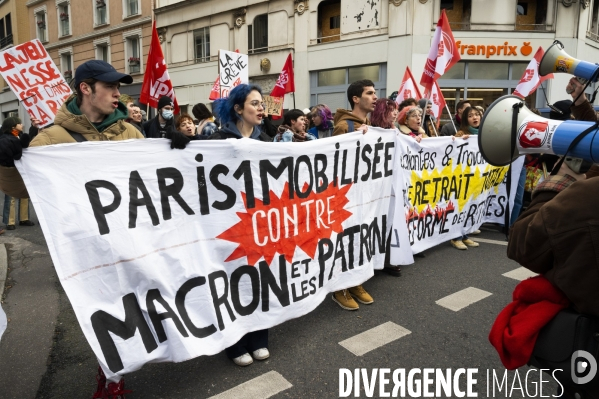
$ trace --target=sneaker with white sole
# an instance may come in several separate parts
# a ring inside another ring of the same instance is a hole
[[[460,250],[466,250],[469,248],[460,240],[451,240],[450,242],[452,246]]]
[[[254,359],[259,360],[264,360],[268,358],[269,358],[270,354],[267,348],[261,348],[252,352],[252,355]]]
[[[349,293],[358,301],[361,303],[366,304],[371,304],[375,301],[373,299],[360,284],[359,286],[353,287],[348,289]]]
[[[481,234],[481,231],[477,229],[478,230],[475,230],[467,234],[476,235]]]
[[[242,355],[231,360],[233,360],[233,361],[236,365],[244,367],[249,365],[253,363],[253,358],[247,353],[246,353]]]
[[[464,244],[469,247],[478,247],[480,245],[479,243],[474,241],[470,239],[465,239],[467,240],[462,240],[463,244]]]

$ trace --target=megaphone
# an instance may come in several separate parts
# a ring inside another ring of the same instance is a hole
[[[559,41],[555,40],[551,47],[546,51],[539,65],[539,75],[544,76],[554,72],[561,73],[569,73],[581,78],[595,82],[599,79],[599,65],[585,61],[576,59],[565,52],[563,44]]]
[[[568,152],[569,146],[583,131],[597,125],[593,122],[569,120],[563,121],[544,118],[530,111],[523,103],[521,98],[511,95],[506,95],[499,98],[490,105],[483,117],[479,127],[478,136],[479,149],[484,159],[490,164],[496,166],[506,166],[523,154],[533,154],[546,153],[558,155],[564,155],[567,151],[569,156],[580,158],[593,163],[599,162],[599,137],[595,140],[599,128],[584,136],[580,142]],[[518,109],[515,137],[512,136],[512,120],[515,104]]]

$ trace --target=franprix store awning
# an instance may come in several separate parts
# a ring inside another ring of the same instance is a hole
[[[546,50],[555,40],[546,34],[542,34],[548,37],[540,39],[488,38],[469,38],[459,37],[455,38],[462,60],[451,68],[448,72],[439,79],[439,84],[448,105],[453,114],[456,102],[467,97],[472,105],[481,106],[486,109],[492,102],[503,95],[512,93],[523,74],[528,64],[540,45]],[[527,106],[534,108],[545,105],[545,99],[540,87],[536,92],[530,95],[526,100]],[[449,116],[446,109],[441,118],[449,121]]]

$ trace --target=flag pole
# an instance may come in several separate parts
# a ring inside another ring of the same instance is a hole
[[[293,99],[294,105],[294,109],[296,109],[295,96],[295,92],[293,92]]]
[[[448,112],[448,114],[450,118],[452,124],[456,133],[457,133],[457,128],[454,121],[450,110],[446,102],[445,106]]]

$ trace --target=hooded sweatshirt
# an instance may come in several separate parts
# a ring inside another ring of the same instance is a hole
[[[334,118],[334,127],[333,136],[344,134],[349,132],[347,121],[349,120],[353,121],[354,125],[354,131],[358,129],[361,125],[366,124],[371,124],[367,117],[365,120],[361,119],[356,116],[349,110],[341,109],[337,109]]]

